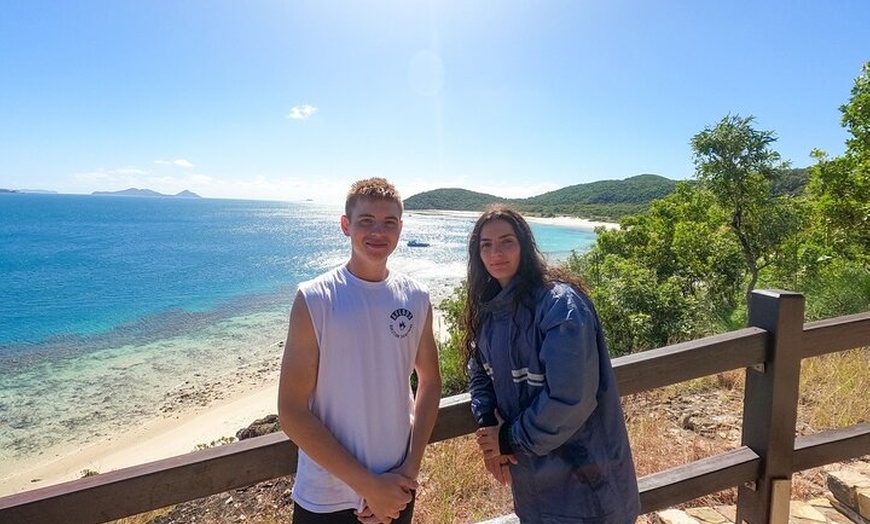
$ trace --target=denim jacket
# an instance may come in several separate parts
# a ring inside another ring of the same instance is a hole
[[[517,302],[516,278],[493,298],[482,305],[483,318],[476,341],[476,354],[469,362],[472,413],[481,425],[492,425],[496,408],[505,421],[501,434],[502,452],[515,454],[519,463],[510,467],[515,511],[522,523],[634,523],[640,510],[636,476],[615,379],[606,345],[597,315],[590,300],[567,284],[557,283],[539,288],[530,307]]]

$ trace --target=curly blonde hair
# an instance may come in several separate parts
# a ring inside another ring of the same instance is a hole
[[[389,182],[385,179],[380,177],[373,177],[371,178],[359,180],[353,183],[346,197],[345,210],[345,215],[350,219],[353,210],[360,199],[379,199],[392,201],[398,204],[400,218],[403,211],[403,204],[398,190]]]

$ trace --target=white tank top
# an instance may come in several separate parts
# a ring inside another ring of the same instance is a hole
[[[413,410],[413,401],[410,380],[429,307],[428,290],[424,285],[404,275],[391,272],[385,281],[370,282],[359,279],[343,266],[299,285],[311,316],[319,347],[319,368],[316,386],[310,401],[311,410],[347,450],[371,471],[381,473],[397,467],[404,460],[409,444]],[[298,504],[309,511],[323,513],[352,509],[363,510],[363,501],[349,486],[323,469],[300,449],[293,496]]]

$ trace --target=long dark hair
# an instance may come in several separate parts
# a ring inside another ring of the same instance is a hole
[[[528,222],[514,209],[502,204],[496,204],[488,207],[478,219],[470,235],[468,246],[467,292],[464,313],[464,332],[462,344],[467,362],[474,354],[474,345],[482,320],[481,306],[487,293],[498,287],[498,282],[489,275],[480,256],[480,235],[483,227],[490,222],[496,220],[503,220],[511,226],[518,240],[520,247],[520,259],[516,277],[515,309],[521,305],[532,309],[535,291],[540,287],[560,280],[571,285],[581,292],[587,293],[587,286],[581,279],[558,268],[549,267],[538,247]]]

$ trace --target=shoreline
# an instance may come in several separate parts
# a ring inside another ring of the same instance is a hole
[[[592,231],[598,227],[602,227],[606,229],[619,229],[621,224],[609,222],[596,221],[575,217],[566,216],[550,217],[545,217],[523,216],[529,223],[539,223],[580,229]]]
[[[606,229],[619,229],[620,224],[613,222],[596,221],[583,218],[570,216],[541,217],[526,215],[522,215],[528,222],[555,225],[563,227],[575,228],[592,231],[597,227],[603,227]],[[464,218],[476,218],[480,216],[481,212],[429,209],[423,210],[405,210],[409,214],[414,214],[440,216]]]

